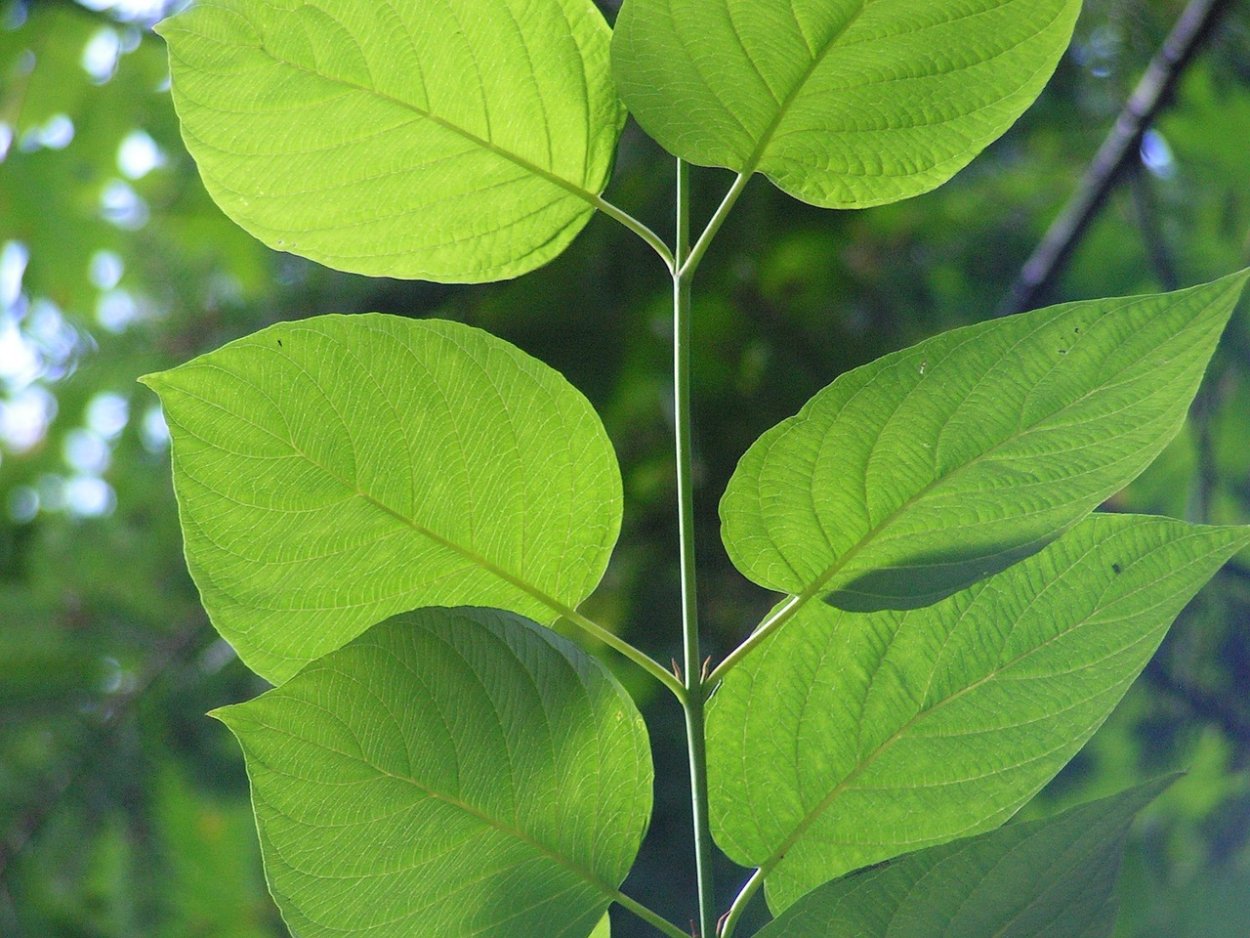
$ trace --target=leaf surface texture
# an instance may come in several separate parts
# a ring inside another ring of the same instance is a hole
[[[244,747],[269,885],[292,931],[304,938],[349,934],[377,938],[409,938],[413,935],[584,938],[595,928],[632,863],[651,815],[652,770],[645,725],[629,697],[601,665],[568,641],[513,614],[483,609],[429,609],[388,620],[254,701],[216,711]]]
[[[1244,271],[1216,282],[1170,294],[1073,303],[957,329],[848,372],[818,394],[795,416],[766,432],[741,459],[721,502],[722,535],[732,561],[745,576],[767,588],[858,610],[913,607],[935,601],[1037,551],[1139,474],[1178,432],[1215,346],[1248,277]]]
[[[762,172],[787,193],[813,204],[836,208],[864,207],[908,198],[940,185],[1004,132],[1039,94],[1069,41],[1080,6],[1079,0],[707,0],[625,0],[613,40],[613,72],[625,102],[644,129],[672,153],[697,164],[726,167],[742,173]]]
[[[169,44],[173,93],[184,137],[211,195],[232,219],[267,244],[341,270],[380,276],[478,282],[515,277],[558,256],[588,220],[608,179],[625,114],[609,77],[609,28],[590,0],[455,0],[451,2],[324,0],[203,0],[159,28]]]
[[[1080,748],[1111,711],[1150,658],[1176,615],[1212,574],[1250,539],[1246,528],[1199,527],[1165,519],[1103,514],[1092,516],[1038,555],[937,604],[917,610],[853,613],[814,603],[731,670],[710,703],[708,721],[711,825],[719,845],[736,863],[765,869],[769,905],[778,913],[809,890],[844,873],[909,852],[997,827],[1033,796]]]
[[[431,605],[489,604],[548,623],[581,602],[598,584],[619,531],[622,486],[614,452],[591,405],[555,371],[486,332],[449,322],[363,314],[321,317],[273,327],[146,380],[160,395],[173,436],[174,475],[189,566],[213,623],[251,668],[276,683],[394,613]]]
[[[993,832],[912,854],[886,866],[816,888],[759,933],[758,938],[1107,938],[1114,930],[1117,906],[1114,893],[1127,834],[1135,815],[1167,785],[1166,779],[1068,810],[1051,818],[1010,825]]]

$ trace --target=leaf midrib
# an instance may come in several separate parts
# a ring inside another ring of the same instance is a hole
[[[991,670],[983,677],[915,714],[869,754],[811,810],[807,812],[795,829],[758,867],[765,877],[774,870],[811,825],[881,757],[910,730],[937,711],[1000,676],[1026,659],[1056,642],[1068,639],[1073,633],[1086,626],[1104,608],[1101,604],[1064,632],[1034,646]]]
[[[1077,407],[1093,395],[1107,391],[1121,377],[1132,370],[1139,363],[1133,362],[1071,402],[1026,426],[1017,426],[1016,430],[949,472],[930,481],[892,511],[853,546],[838,558],[799,593],[793,594],[793,605],[787,608],[787,619],[796,614],[809,602],[823,591],[825,586],[852,563],[857,556],[871,546],[879,542],[883,534],[903,517],[917,504],[967,471],[971,470],[992,457],[999,451]],[[1019,338],[1008,351],[1013,350],[1054,323],[1048,320],[1026,335]],[[1201,320],[1201,314],[1196,314],[1171,341],[1179,339]],[[949,358],[960,346],[955,346],[944,356]],[[969,337],[969,342],[976,341],[980,335]],[[1211,307],[1208,303],[1203,312]]]
[[[266,47],[262,36],[258,38],[255,48],[263,55],[278,65],[306,74],[326,83],[339,86],[364,94],[371,95],[392,105],[427,120],[473,144],[494,154],[531,174],[560,188],[598,210],[602,208],[602,197],[579,184],[542,167],[523,156],[483,138],[463,127],[413,103],[343,78],[330,76],[311,68],[279,57]],[[587,139],[587,160],[589,160],[590,143]]]
[[[869,0],[861,0],[857,9],[829,39],[824,47],[805,69],[783,101],[779,103],[776,113],[762,134],[759,141],[740,171],[741,175],[749,177],[755,173],[775,135],[794,103],[813,75],[844,36],[865,12]]]
[[[267,428],[249,421],[254,427],[290,449],[292,453],[323,473],[351,494],[398,521],[405,526],[435,543],[452,551],[489,573],[520,590],[561,617],[576,617],[575,610],[519,575],[515,574],[472,550],[446,537],[387,505],[312,457],[288,439],[284,439]],[[179,388],[180,391],[204,405],[236,418],[237,414],[187,388]],[[207,445],[215,446],[184,425],[182,430]]]
[[[325,749],[344,759],[358,762],[380,775],[402,783],[410,785],[425,796],[460,810],[488,826],[525,844],[571,872],[598,891],[610,901],[616,901],[621,895],[620,890],[607,884],[591,871],[582,867],[556,849],[549,846],[521,829],[512,826],[469,803],[433,788],[413,777],[392,772],[361,756],[356,756],[316,742],[319,748]],[[273,732],[289,736],[289,731],[265,721],[255,720],[256,725]],[[265,765],[269,771],[280,775],[274,768]]]

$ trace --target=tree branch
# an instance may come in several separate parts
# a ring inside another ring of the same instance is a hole
[[[1136,87],[1086,171],[1076,191],[1025,264],[999,309],[999,315],[1006,315],[1031,308],[1047,293],[1126,169],[1137,156],[1142,136],[1168,101],[1179,80],[1203,43],[1232,4],[1230,0],[1191,0]]]

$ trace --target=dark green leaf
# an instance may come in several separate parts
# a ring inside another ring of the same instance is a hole
[[[986,834],[912,854],[887,866],[826,884],[810,892],[759,933],[758,938],[1107,938],[1114,929],[1117,903],[1114,894],[1126,836],[1134,818],[1171,780],[1166,778],[1038,821],[1010,825]]]

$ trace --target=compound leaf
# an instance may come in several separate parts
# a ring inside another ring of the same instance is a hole
[[[169,44],[173,94],[188,149],[195,158],[210,194],[230,217],[269,246],[302,255],[337,269],[372,275],[471,282],[512,278],[557,257],[587,222],[607,181],[625,114],[609,76],[609,29],[591,0],[457,0],[453,3],[402,3],[337,0],[214,0],[195,4],[159,28]]]
[[[1172,780],[1163,779],[1067,811],[1047,819],[1010,825],[986,834],[912,854],[886,866],[827,884],[810,892],[759,933],[758,938],[1108,938],[1114,929],[1117,907],[1114,893],[1128,831],[1135,817]]]
[[[813,603],[729,672],[709,705],[708,738],[712,830],[723,850],[742,866],[763,868],[770,907],[779,913],[809,890],[854,869],[996,827],[1032,797],[1078,750],[1104,720],[1148,661],[1175,616],[1208,578],[1250,539],[1248,528],[1201,527],[1164,519],[1100,514],[1088,518],[1041,553],[990,579],[924,609],[856,614]]]
[[[742,173],[764,172],[779,188],[811,204],[839,208],[862,207],[904,199],[937,187],[970,162],[984,147],[1004,132],[1039,94],[1069,42],[1081,0],[800,0],[626,0],[618,19],[612,49],[613,73],[623,98],[643,128],[672,153],[697,164],[726,167]]]
[[[174,478],[190,569],[212,621],[250,667],[276,683],[394,613],[432,605],[490,604],[548,623],[579,603],[598,585],[618,533],[621,515],[621,477],[610,442],[589,403],[555,371],[484,331],[448,322],[369,314],[319,317],[269,328],[145,381],[160,394],[173,437]]]
[[[215,712],[237,736],[245,753],[269,884],[289,927],[302,938],[354,935],[372,938],[409,938],[414,935],[585,938],[598,923],[633,862],[650,817],[653,777],[645,725],[629,697],[601,665],[568,641],[511,613],[481,609],[426,609],[383,622],[343,648],[311,664],[286,684],[252,701]]]
[[[1140,473],[1179,431],[1211,354],[1250,273],[1244,271],[1215,282],[1170,294],[1072,303],[954,330],[846,373],[818,394],[795,416],[766,432],[742,458],[721,502],[722,535],[731,558],[742,573],[764,587],[798,595],[800,603],[819,596],[846,609],[910,608],[935,601],[1036,552]]]

